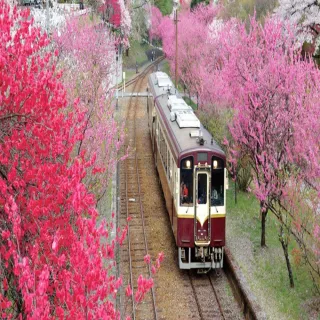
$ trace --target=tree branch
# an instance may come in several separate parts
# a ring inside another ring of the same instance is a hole
[[[11,114],[0,117],[0,121],[15,117],[20,117],[18,116],[23,117],[29,117],[28,115],[15,113],[13,114]]]

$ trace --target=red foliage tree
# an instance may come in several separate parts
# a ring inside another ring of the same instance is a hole
[[[62,319],[117,319],[118,314],[111,300],[115,295],[122,281],[114,276],[114,266],[113,253],[115,240],[108,240],[109,231],[105,222],[97,223],[96,200],[83,183],[87,168],[95,165],[92,159],[86,161],[82,153],[73,159],[72,152],[77,142],[81,140],[84,124],[84,114],[75,106],[73,113],[67,109],[66,93],[60,81],[61,76],[56,70],[53,56],[48,50],[49,39],[39,29],[34,27],[27,11],[19,11],[1,0],[0,5],[0,136],[0,286],[0,309],[2,318],[45,319],[57,318]],[[126,230],[117,239],[122,243]],[[142,282],[143,292],[150,287],[149,281],[146,289]]]

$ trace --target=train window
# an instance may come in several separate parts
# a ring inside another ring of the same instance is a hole
[[[163,157],[164,149],[163,151],[164,145],[164,139],[163,134],[161,128],[160,131],[160,144],[159,148],[160,150],[160,154],[163,161]]]
[[[163,139],[163,154],[165,170],[167,173],[167,161],[168,163],[167,158],[167,147],[165,139]]]
[[[211,206],[223,206],[224,204],[224,162],[223,160],[216,157],[212,157],[212,166],[211,187]]]
[[[193,182],[193,156],[182,159],[180,165],[180,205],[184,206],[188,206],[193,205],[193,187],[194,189]]]
[[[208,179],[207,177],[207,173],[199,173],[197,178],[198,180],[198,188],[197,203],[200,204],[206,204],[207,202],[207,193],[208,195],[207,188],[207,183]]]

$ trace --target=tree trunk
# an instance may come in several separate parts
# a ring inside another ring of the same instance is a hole
[[[237,178],[235,178],[235,182],[234,187],[235,187],[234,194],[235,204],[237,204]]]
[[[286,263],[288,271],[289,279],[291,288],[294,288],[294,283],[292,270],[290,261],[288,253],[288,237],[285,239],[283,235],[283,229],[281,225],[279,239],[281,243],[284,253],[286,261]]]
[[[266,247],[266,224],[267,210],[264,205],[264,202],[260,202],[260,206],[261,224],[261,247]]]

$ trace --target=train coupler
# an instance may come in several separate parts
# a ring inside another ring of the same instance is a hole
[[[210,268],[201,268],[197,269],[197,274],[206,274],[212,269]]]

